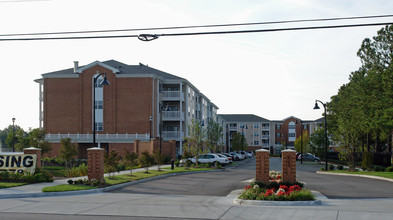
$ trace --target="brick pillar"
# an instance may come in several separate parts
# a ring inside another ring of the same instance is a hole
[[[282,153],[282,169],[283,181],[288,182],[296,182],[296,151],[288,149],[289,150],[283,150]]]
[[[269,151],[264,149],[259,149],[261,150],[256,150],[256,181],[267,183],[269,182]]]
[[[140,140],[135,140],[134,145],[134,152],[139,155],[139,148]]]
[[[41,149],[32,147],[28,148],[24,148],[23,151],[24,149],[24,154],[36,154],[36,168],[41,168]]]
[[[101,180],[99,181],[103,180],[104,176],[104,149],[95,147],[97,148],[91,148],[87,149],[88,159],[88,180],[91,181],[92,179]]]

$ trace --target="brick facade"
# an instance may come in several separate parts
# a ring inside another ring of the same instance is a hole
[[[41,168],[41,149],[32,147],[28,148],[24,148],[23,150],[25,155],[26,154],[36,154],[36,168]]]
[[[256,151],[256,181],[267,183],[269,182],[269,151],[264,149],[261,149]]]
[[[93,180],[93,179],[101,181],[104,177],[104,149],[100,148],[90,148],[87,150],[88,158],[88,177],[89,181]]]
[[[283,181],[286,182],[296,182],[296,151],[287,149],[289,150],[283,150],[282,153],[282,171]]]

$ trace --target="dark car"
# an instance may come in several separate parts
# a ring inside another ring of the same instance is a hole
[[[320,161],[319,157],[317,157],[309,153],[301,155],[298,156],[298,160],[302,159],[304,161],[312,161],[316,162]]]

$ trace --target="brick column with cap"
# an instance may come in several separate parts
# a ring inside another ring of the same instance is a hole
[[[267,183],[269,182],[269,151],[264,149],[259,149],[261,150],[256,150],[256,181]]]
[[[87,149],[88,159],[88,180],[90,181],[94,179],[101,181],[104,177],[104,149],[95,147],[96,148],[91,148]]]
[[[283,181],[288,182],[296,182],[296,151],[288,149],[289,150],[283,150],[282,153],[282,173]]]
[[[41,149],[32,147],[28,148],[24,148],[23,150],[25,155],[26,154],[36,154],[36,168],[41,168]]]

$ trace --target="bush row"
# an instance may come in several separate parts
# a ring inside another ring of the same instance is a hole
[[[37,169],[35,173],[33,174],[26,173],[24,174],[11,172],[5,171],[0,172],[0,181],[3,182],[8,182],[27,183],[32,183],[49,182],[53,182],[53,175],[47,171],[45,170]]]

